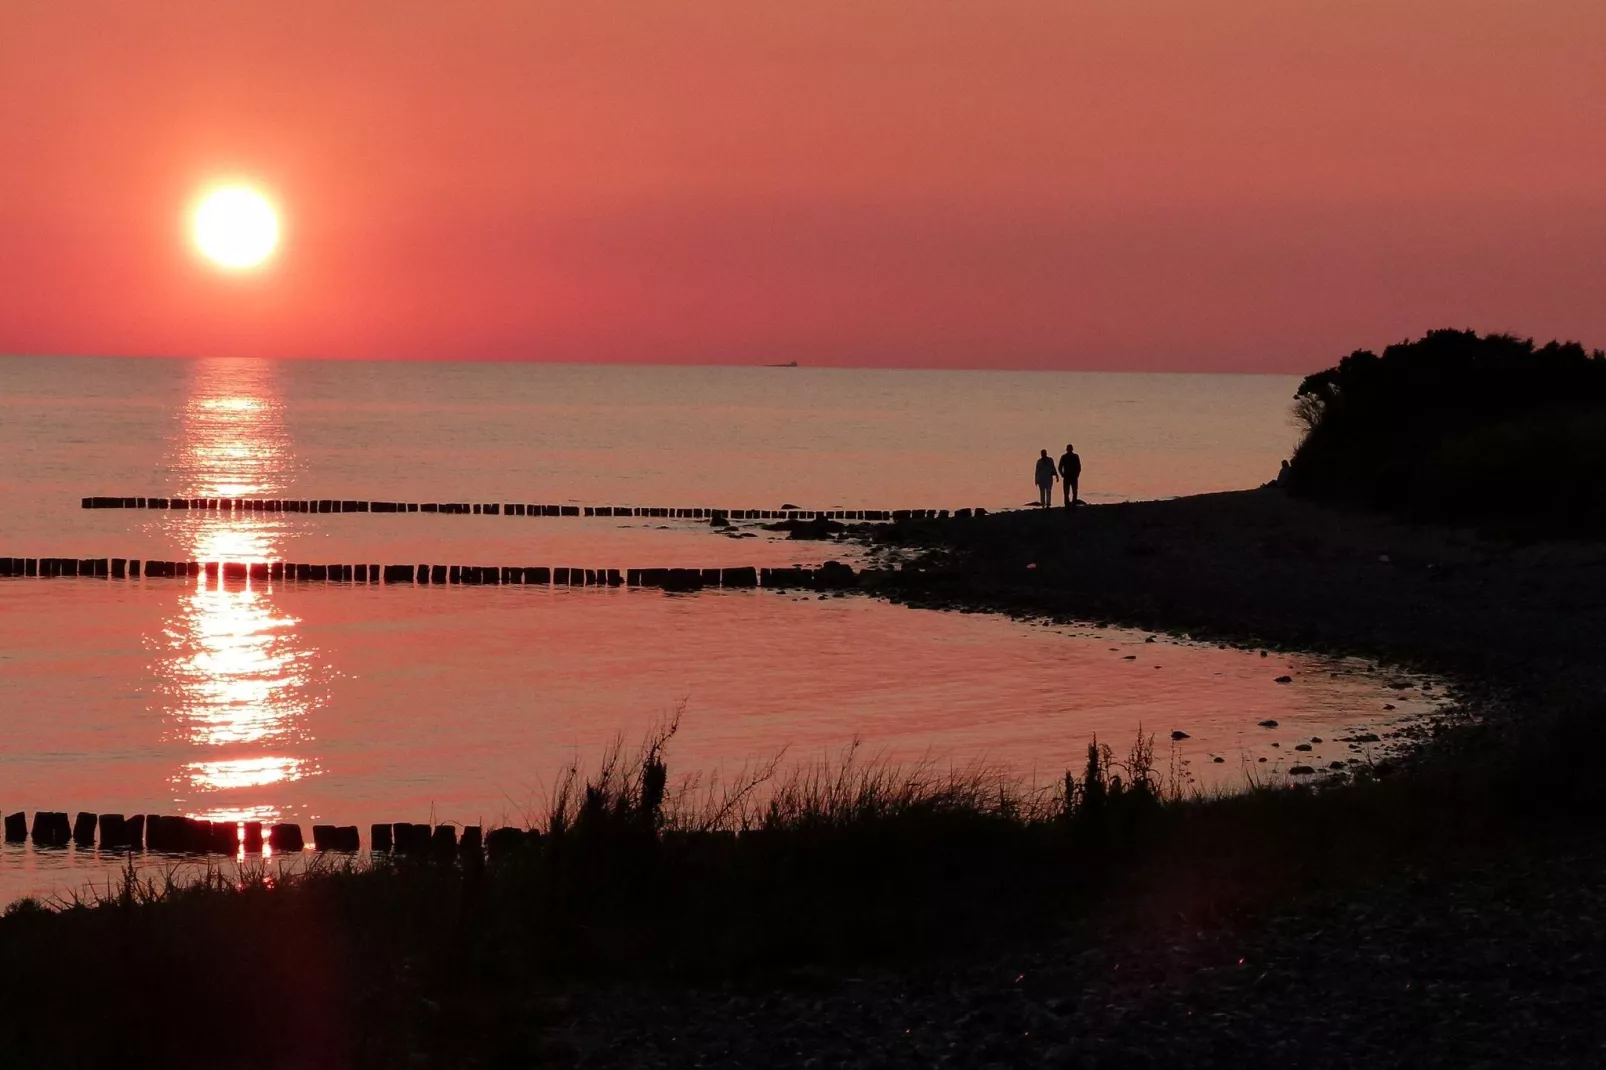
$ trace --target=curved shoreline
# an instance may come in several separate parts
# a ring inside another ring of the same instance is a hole
[[[1597,639],[1606,632],[1606,544],[1567,542],[1508,543],[1484,538],[1471,531],[1406,524],[1375,515],[1295,500],[1278,491],[1258,490],[1042,512],[1016,512],[940,523],[909,521],[861,535],[868,546],[902,562],[901,570],[879,573],[878,593],[916,607],[996,612],[1048,620],[1104,622],[1238,645],[1365,657],[1474,682],[1551,696],[1559,683],[1570,695],[1597,693],[1606,679]]]

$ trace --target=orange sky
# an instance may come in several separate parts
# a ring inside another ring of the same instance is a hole
[[[1606,342],[1606,4],[1598,0],[800,0],[187,2],[0,0],[0,352],[329,356],[1208,370],[1308,370],[1352,349],[1450,325]],[[199,264],[183,237],[182,212],[209,179],[253,177],[287,209],[285,244],[271,270],[234,278]]]

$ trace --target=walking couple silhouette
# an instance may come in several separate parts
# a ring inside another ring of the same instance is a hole
[[[1056,465],[1046,449],[1042,450],[1036,465],[1035,479],[1039,494],[1039,507],[1050,508],[1052,504],[1052,491],[1055,481],[1061,481],[1063,488],[1065,507],[1083,504],[1079,496],[1079,481],[1081,473],[1081,462],[1072,445],[1068,443],[1063,454]]]

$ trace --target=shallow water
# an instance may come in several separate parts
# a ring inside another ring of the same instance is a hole
[[[1202,785],[1286,768],[1295,742],[1378,726],[1432,705],[1418,690],[1406,701],[1361,666],[1030,625],[993,617],[925,612],[871,600],[738,590],[672,596],[653,590],[238,584],[83,579],[0,579],[0,807],[342,822],[429,820],[492,824],[540,812],[546,788],[568,760],[593,761],[612,738],[638,739],[657,719],[682,708],[671,773],[732,774],[785,748],[785,763],[821,760],[858,738],[867,753],[964,766],[982,760],[1047,783],[1077,763],[1093,735],[1124,750],[1138,730],[1190,733],[1178,750]],[[1,554],[250,561],[407,562],[623,567],[764,565],[855,558],[853,547],[760,537],[733,540],[689,521],[400,515],[198,514],[77,508],[86,494],[375,498],[774,508],[1002,507],[1028,500],[1032,456],[1074,434],[1089,471],[1083,493],[1093,501],[1224,489],[1258,482],[1288,449],[1287,379],[1223,377],[238,362],[0,360]],[[102,864],[94,854],[11,846],[0,852],[0,899],[76,886]],[[1300,759],[1347,760],[1362,752],[1330,742]]]

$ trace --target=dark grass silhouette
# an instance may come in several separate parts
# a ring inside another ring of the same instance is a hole
[[[1606,532],[1606,353],[1555,341],[1538,348],[1531,339],[1443,329],[1385,349],[1381,356],[1362,349],[1301,382],[1294,409],[1308,431],[1292,462],[1288,486],[1297,495],[1363,504],[1413,519],[1477,524],[1507,533],[1533,535],[1598,535]]]
[[[669,781],[662,731],[628,761],[616,747],[592,776],[563,778],[539,834],[487,864],[403,858],[180,881],[126,879],[97,897],[48,906],[24,901],[0,917],[0,955],[15,968],[0,972],[0,1056],[7,1065],[400,1065],[423,1052],[446,1063],[520,1058],[561,1015],[544,996],[573,983],[797,984],[878,964],[900,967],[1035,942],[1084,920],[1217,924],[1316,889],[1336,889],[1439,857],[1492,852],[1588,824],[1603,800],[1599,779],[1565,774],[1573,755],[1599,748],[1606,730],[1594,709],[1560,713],[1517,738],[1466,725],[1455,761],[1424,760],[1409,775],[1371,771],[1318,789],[1265,785],[1228,797],[1200,797],[1156,770],[1152,738],[1141,736],[1123,759],[1095,742],[1084,767],[1047,789],[1032,789],[983,768],[954,772],[860,760],[854,752],[769,783],[770,765],[726,788]]]

